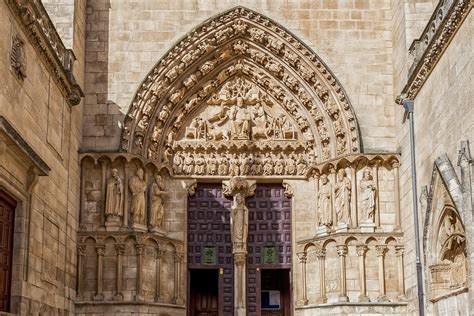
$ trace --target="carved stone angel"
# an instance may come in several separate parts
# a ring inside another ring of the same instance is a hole
[[[362,222],[369,222],[373,223],[375,216],[375,197],[376,191],[375,184],[373,178],[369,169],[365,169],[363,173],[363,177],[360,182],[361,196],[361,208]]]
[[[107,221],[115,221],[119,220],[119,218],[123,216],[123,186],[122,181],[119,176],[118,169],[112,169],[112,178],[107,185],[106,196],[105,210],[105,214]]]

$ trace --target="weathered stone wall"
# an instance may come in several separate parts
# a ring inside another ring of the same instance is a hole
[[[280,23],[307,44],[326,62],[345,88],[356,112],[363,137],[363,146],[366,151],[393,151],[396,146],[395,138],[391,56],[392,52],[391,17],[391,0],[375,1],[364,0],[356,1],[252,1],[200,2],[178,1],[109,1],[88,1],[88,21],[86,85],[86,102],[84,120],[85,129],[83,143],[83,149],[118,149],[121,131],[120,126],[132,100],[133,95],[150,69],[176,41],[202,22],[237,5],[242,5],[261,13]]]
[[[48,176],[40,176],[30,195],[28,189],[32,174],[27,172],[29,164],[20,151],[8,139],[6,153],[0,159],[0,187],[19,201],[15,229],[12,286],[12,312],[25,315],[35,313],[53,314],[73,312],[76,283],[76,234],[78,222],[79,198],[79,176],[78,153],[82,136],[82,117],[81,106],[71,107],[59,87],[52,71],[29,40],[5,2],[1,1],[0,7],[0,70],[2,74],[0,93],[0,113],[13,127],[25,141],[51,169]],[[24,80],[19,79],[11,68],[10,57],[12,37],[17,34],[24,43]],[[78,14],[75,20],[79,37],[84,37],[85,25],[85,16],[79,13],[85,11],[85,6],[76,5]],[[77,56],[80,60],[84,55],[79,40],[70,43],[77,49]],[[83,73],[83,61],[79,60],[76,64],[76,73]],[[79,76],[78,83],[83,84],[83,76]]]
[[[473,53],[472,44],[473,28],[473,17],[471,13],[466,19],[415,99],[415,135],[418,182],[418,191],[420,195],[422,186],[429,186],[435,159],[446,152],[454,165],[457,160],[457,154],[462,140],[470,140],[471,145],[474,140],[474,131],[472,121],[474,107],[469,101],[473,99],[473,92],[470,87],[473,77]],[[408,131],[408,122],[402,123],[403,111],[401,105],[398,110],[397,127],[401,152],[401,176],[400,180],[402,219],[406,240],[414,240],[414,234],[412,204],[410,154]],[[406,280],[408,297],[415,300],[417,295],[416,289],[415,253],[414,244],[409,242],[406,246]],[[425,210],[420,208],[420,232],[425,216]],[[401,77],[399,83],[394,82],[399,87],[404,85],[404,81]],[[411,305],[414,309],[417,305]],[[425,285],[425,294],[427,290]]]

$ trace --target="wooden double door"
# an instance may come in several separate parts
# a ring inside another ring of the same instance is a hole
[[[13,241],[13,233],[16,201],[3,191],[0,189],[0,311],[4,312],[8,312],[10,308],[11,280],[12,263]]]
[[[193,196],[188,198],[188,315],[208,316],[213,315],[233,315],[234,291],[232,246],[230,232],[230,212],[232,201],[223,195],[221,184],[199,184]],[[285,196],[283,187],[278,184],[258,185],[254,195],[246,200],[249,211],[249,224],[247,270],[247,312],[249,316],[264,315],[291,315],[291,200]],[[271,295],[274,304],[270,306],[267,298]]]

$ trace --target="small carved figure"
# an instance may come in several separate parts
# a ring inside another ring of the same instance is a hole
[[[234,139],[242,139],[247,140],[249,139],[250,125],[250,116],[248,111],[246,107],[244,107],[242,97],[237,97],[237,102],[236,106],[232,107],[230,112],[232,137]]]
[[[228,158],[224,155],[220,157],[218,161],[219,162],[218,169],[218,174],[222,176],[223,175],[227,175],[228,173]]]
[[[249,156],[245,154],[241,154],[240,157],[241,162],[240,163],[240,174],[243,175],[249,175],[252,162],[252,156]]]
[[[164,189],[164,184],[163,180],[160,175],[156,174],[154,183],[152,184],[151,191],[151,200],[150,215],[149,226],[153,227],[157,227],[161,229],[163,228],[164,210],[164,204],[163,197],[168,194]]]
[[[297,165],[297,174],[299,175],[303,175],[306,171],[306,167],[307,165],[304,157],[301,153],[298,158]]]
[[[253,163],[251,167],[251,171],[250,171],[252,175],[261,175],[262,173],[262,162],[260,156],[261,155],[257,155],[253,161]]]
[[[338,170],[337,177],[337,181],[334,192],[335,194],[335,208],[337,216],[337,223],[350,224],[351,219],[350,216],[350,210],[351,188],[351,181],[347,177],[345,170],[342,168]]]
[[[173,170],[174,174],[179,175],[181,175],[183,172],[184,159],[183,158],[181,154],[182,153],[177,153],[174,155],[173,162]]]
[[[263,159],[263,171],[264,175],[273,175],[273,160],[269,153],[266,153],[264,158]]]
[[[185,156],[184,161],[184,166],[183,168],[184,174],[189,175],[193,174],[194,170],[194,160],[190,153],[189,153]]]
[[[321,185],[319,189],[318,198],[318,210],[319,226],[325,226],[329,228],[333,225],[332,192],[332,187],[326,174],[322,174],[321,177]]]
[[[129,187],[132,194],[131,201],[131,213],[133,214],[134,222],[141,224],[145,224],[145,198],[146,184],[144,180],[144,172],[141,168],[137,170],[136,174],[130,181]]]
[[[285,165],[286,163],[285,170],[286,174],[289,175],[294,175],[296,172],[296,163],[294,154],[291,154],[286,160]]]
[[[118,170],[114,168],[112,171],[112,178],[107,185],[106,197],[105,210],[105,214],[107,221],[116,219],[123,216],[123,185],[121,180],[119,176]]]
[[[283,157],[281,153],[279,153],[275,162],[274,169],[274,173],[277,175],[281,175],[283,174],[285,165]]]
[[[375,200],[376,190],[374,181],[370,171],[370,169],[365,169],[363,173],[363,177],[360,182],[361,196],[361,208],[362,222],[374,222],[375,214]]]
[[[218,165],[217,160],[215,156],[215,154],[212,154],[207,161],[207,174],[210,175],[216,175],[218,170]]]
[[[236,154],[234,153],[231,157],[229,161],[230,163],[229,171],[231,176],[235,176],[239,175],[239,169],[240,171],[239,165],[240,163],[238,158]]]
[[[199,155],[195,160],[195,174],[198,175],[204,175],[206,170],[206,163],[205,159],[203,155]]]

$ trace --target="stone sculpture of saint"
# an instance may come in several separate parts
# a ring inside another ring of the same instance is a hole
[[[111,220],[117,220],[123,216],[123,186],[122,181],[119,176],[118,169],[112,169],[112,178],[107,185],[106,196],[105,211],[105,215],[108,221]]]
[[[344,169],[339,169],[337,175],[337,181],[334,192],[335,196],[334,198],[335,202],[335,207],[337,219],[337,223],[350,224],[351,219],[350,214],[351,185],[351,181],[347,177],[346,173]]]
[[[131,199],[131,213],[133,214],[134,222],[140,224],[145,224],[145,200],[146,184],[144,180],[144,172],[142,168],[138,169],[136,174],[130,181],[129,187],[132,194]]]
[[[366,222],[373,223],[375,216],[375,199],[376,191],[375,184],[373,178],[369,169],[365,169],[363,173],[363,177],[360,182],[361,198],[361,208],[362,222]]]
[[[231,110],[230,116],[231,118],[231,125],[232,137],[235,139],[249,139],[250,123],[250,115],[247,109],[243,104],[243,100],[241,97],[237,97],[237,104]]]
[[[326,174],[321,175],[321,185],[319,189],[318,198],[319,226],[331,227],[333,223],[332,192],[332,187]]]
[[[163,228],[164,210],[164,204],[163,197],[168,194],[164,189],[164,182],[160,175],[156,174],[155,176],[155,180],[151,187],[150,197],[151,201],[150,215],[149,226],[152,227],[156,227],[161,229]]]
[[[248,210],[245,204],[245,196],[241,193],[237,193],[234,195],[233,204],[231,210],[231,237],[232,239],[234,252],[239,250],[243,251],[247,250],[246,249],[248,230]]]

